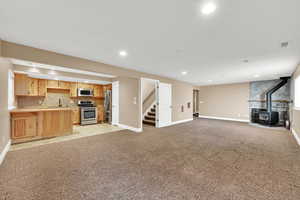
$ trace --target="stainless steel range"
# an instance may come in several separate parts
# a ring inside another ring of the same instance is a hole
[[[81,101],[78,101],[78,105],[81,109],[81,125],[97,124],[97,109],[94,103],[94,101],[85,100],[83,101],[79,100]]]

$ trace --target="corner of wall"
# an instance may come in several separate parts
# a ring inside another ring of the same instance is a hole
[[[0,151],[0,165],[1,165],[5,158],[5,157],[9,150],[11,145],[11,140],[9,140],[2,151],[1,153]]]

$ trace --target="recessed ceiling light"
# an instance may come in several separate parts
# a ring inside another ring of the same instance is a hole
[[[257,78],[261,76],[259,74],[255,74],[254,77]]]
[[[281,44],[281,48],[287,48],[289,44],[289,42],[282,42]]]
[[[204,4],[201,10],[202,14],[205,15],[209,15],[213,13],[214,11],[215,13],[216,8],[216,4],[212,2],[211,2]]]
[[[181,74],[183,75],[187,75],[188,72],[186,71],[182,71]]]
[[[119,52],[119,55],[123,57],[125,57],[129,54],[125,51],[123,50]]]

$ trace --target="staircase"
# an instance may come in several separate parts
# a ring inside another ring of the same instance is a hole
[[[144,124],[155,126],[156,124],[156,120],[155,122],[156,116],[156,105],[153,105],[153,106],[150,110],[144,117],[143,124]]]

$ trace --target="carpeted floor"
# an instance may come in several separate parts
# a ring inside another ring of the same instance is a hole
[[[112,199],[129,200],[150,200],[154,199],[169,200],[191,200],[195,199],[202,200],[300,200],[300,149],[289,132],[285,131],[260,128],[243,123],[199,119],[191,122],[161,129],[147,127],[143,133],[135,133],[125,130],[108,134],[89,137],[9,152],[4,162],[0,167],[0,200],[7,200],[31,199],[38,200],[108,200]]]

